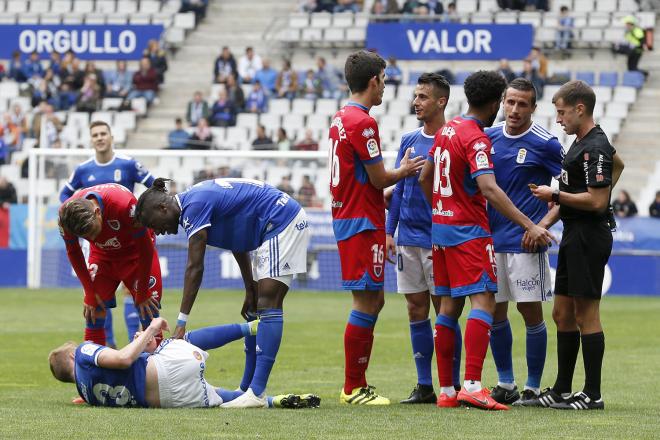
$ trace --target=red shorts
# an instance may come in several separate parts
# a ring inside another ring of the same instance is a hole
[[[433,246],[433,270],[435,290],[436,295],[456,297],[461,297],[483,292],[497,292],[496,264],[493,243],[491,237],[473,239],[455,246],[447,247]]]
[[[359,233],[345,240],[339,241],[338,245],[342,274],[342,289],[347,290],[368,290],[379,291],[383,289],[384,279],[385,237],[385,230],[367,230]]]
[[[107,260],[98,255],[92,254],[89,259],[88,265],[88,269],[90,273],[95,293],[99,295],[108,308],[116,307],[115,293],[120,283],[123,282],[130,292],[135,301],[137,294],[137,272],[139,268],[138,260],[138,256],[123,259],[113,260]],[[156,249],[154,248],[148,287],[148,292],[150,296],[157,300],[159,304],[162,296],[162,281],[159,261]]]

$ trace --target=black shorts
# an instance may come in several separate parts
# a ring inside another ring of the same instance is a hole
[[[611,253],[613,238],[607,220],[596,221],[566,220],[564,224],[564,229],[558,255],[558,260],[555,281],[555,295],[561,295],[597,299],[601,298],[605,266]]]

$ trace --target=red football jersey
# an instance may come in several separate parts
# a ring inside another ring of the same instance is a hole
[[[382,189],[378,189],[372,185],[364,166],[384,160],[382,158],[377,123],[368,113],[368,109],[360,104],[351,102],[334,115],[329,132],[329,142],[330,190],[332,197],[333,230],[337,241],[344,240],[364,230],[384,229],[385,215],[385,208]]]
[[[462,116],[453,119],[443,126],[436,135],[434,144],[429,153],[429,160],[434,163],[433,195],[432,213],[433,217],[432,239],[434,244],[442,246],[454,246],[475,238],[491,236],[486,207],[486,202],[477,185],[476,177],[481,174],[494,172],[490,156],[492,146],[479,121],[473,118]]]

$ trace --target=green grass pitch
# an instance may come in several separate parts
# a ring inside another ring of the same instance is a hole
[[[660,424],[660,369],[660,328],[656,319],[660,312],[660,299],[607,297],[602,302],[602,315],[606,336],[606,350],[603,374],[604,412],[563,412],[539,409],[513,409],[507,412],[490,413],[462,408],[441,410],[432,405],[410,406],[396,404],[381,408],[339,406],[338,398],[343,376],[343,330],[350,306],[350,294],[291,292],[286,300],[284,338],[269,385],[269,393],[314,392],[323,397],[321,408],[313,410],[247,410],[197,409],[180,410],[96,408],[72,405],[69,400],[77,394],[74,385],[58,383],[51,375],[46,360],[48,351],[68,339],[80,341],[82,334],[81,297],[77,290],[50,290],[0,289],[0,296],[0,439],[156,439],[263,438],[351,439],[494,438],[578,438],[592,440],[610,438],[657,438]],[[378,391],[396,401],[407,396],[416,379],[410,344],[404,299],[397,295],[386,295],[386,305],[377,323],[374,349],[367,377]],[[189,324],[190,329],[223,323],[238,322],[242,293],[234,291],[202,291],[198,296]],[[240,380],[244,360],[241,341],[211,352],[206,376],[213,385],[235,388]],[[514,361],[518,384],[525,382],[524,345],[524,327],[516,311],[512,320],[514,332]],[[555,330],[548,308],[545,314],[549,329],[549,348],[543,386],[553,382],[556,369]],[[164,316],[171,321],[178,315],[179,292],[167,291],[163,303]],[[494,364],[489,352],[484,371],[484,384],[493,386],[496,380]],[[120,306],[114,314],[118,341],[125,341],[126,335]],[[581,359],[577,365],[574,389],[579,389],[584,381]]]

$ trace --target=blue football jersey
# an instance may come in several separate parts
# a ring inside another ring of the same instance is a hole
[[[99,367],[97,361],[99,354],[109,347],[101,346],[87,341],[78,346],[75,352],[75,380],[79,395],[88,403],[95,406],[124,407],[148,407],[145,397],[146,375],[147,360],[150,354],[144,352],[128,369],[111,369]]]
[[[432,210],[423,193],[418,181],[418,176],[414,175],[401,180],[395,186],[390,204],[386,226],[386,233],[393,235],[398,226],[398,232],[397,245],[413,246],[431,249]],[[400,150],[396,160],[397,169],[408,148],[412,148],[410,159],[418,156],[426,158],[434,142],[434,135],[426,135],[421,127],[405,134],[401,137]]]
[[[93,157],[77,166],[70,178],[64,185],[60,194],[60,201],[63,202],[71,196],[77,190],[104,183],[116,183],[121,185],[133,192],[135,183],[141,183],[148,187],[152,185],[154,178],[151,173],[142,166],[139,162],[132,158],[125,156],[116,154],[108,163],[100,164]]]
[[[563,156],[562,147],[557,138],[539,125],[533,122],[530,128],[524,133],[514,136],[506,134],[504,121],[486,130],[486,134],[490,137],[493,149],[491,153],[497,183],[508,196],[517,208],[537,224],[548,212],[547,203],[533,196],[528,186],[531,183],[538,185],[550,185],[552,178],[560,175]],[[509,220],[489,205],[488,210],[489,220],[496,253],[524,253],[521,244],[524,229]]]
[[[181,209],[180,223],[189,238],[202,229],[208,228],[207,243],[212,246],[238,252],[251,251],[257,249],[260,245],[286,228],[299,212],[301,207],[294,199],[277,189],[263,182],[249,179],[231,178],[223,178],[198,183],[186,191],[175,195]]]

